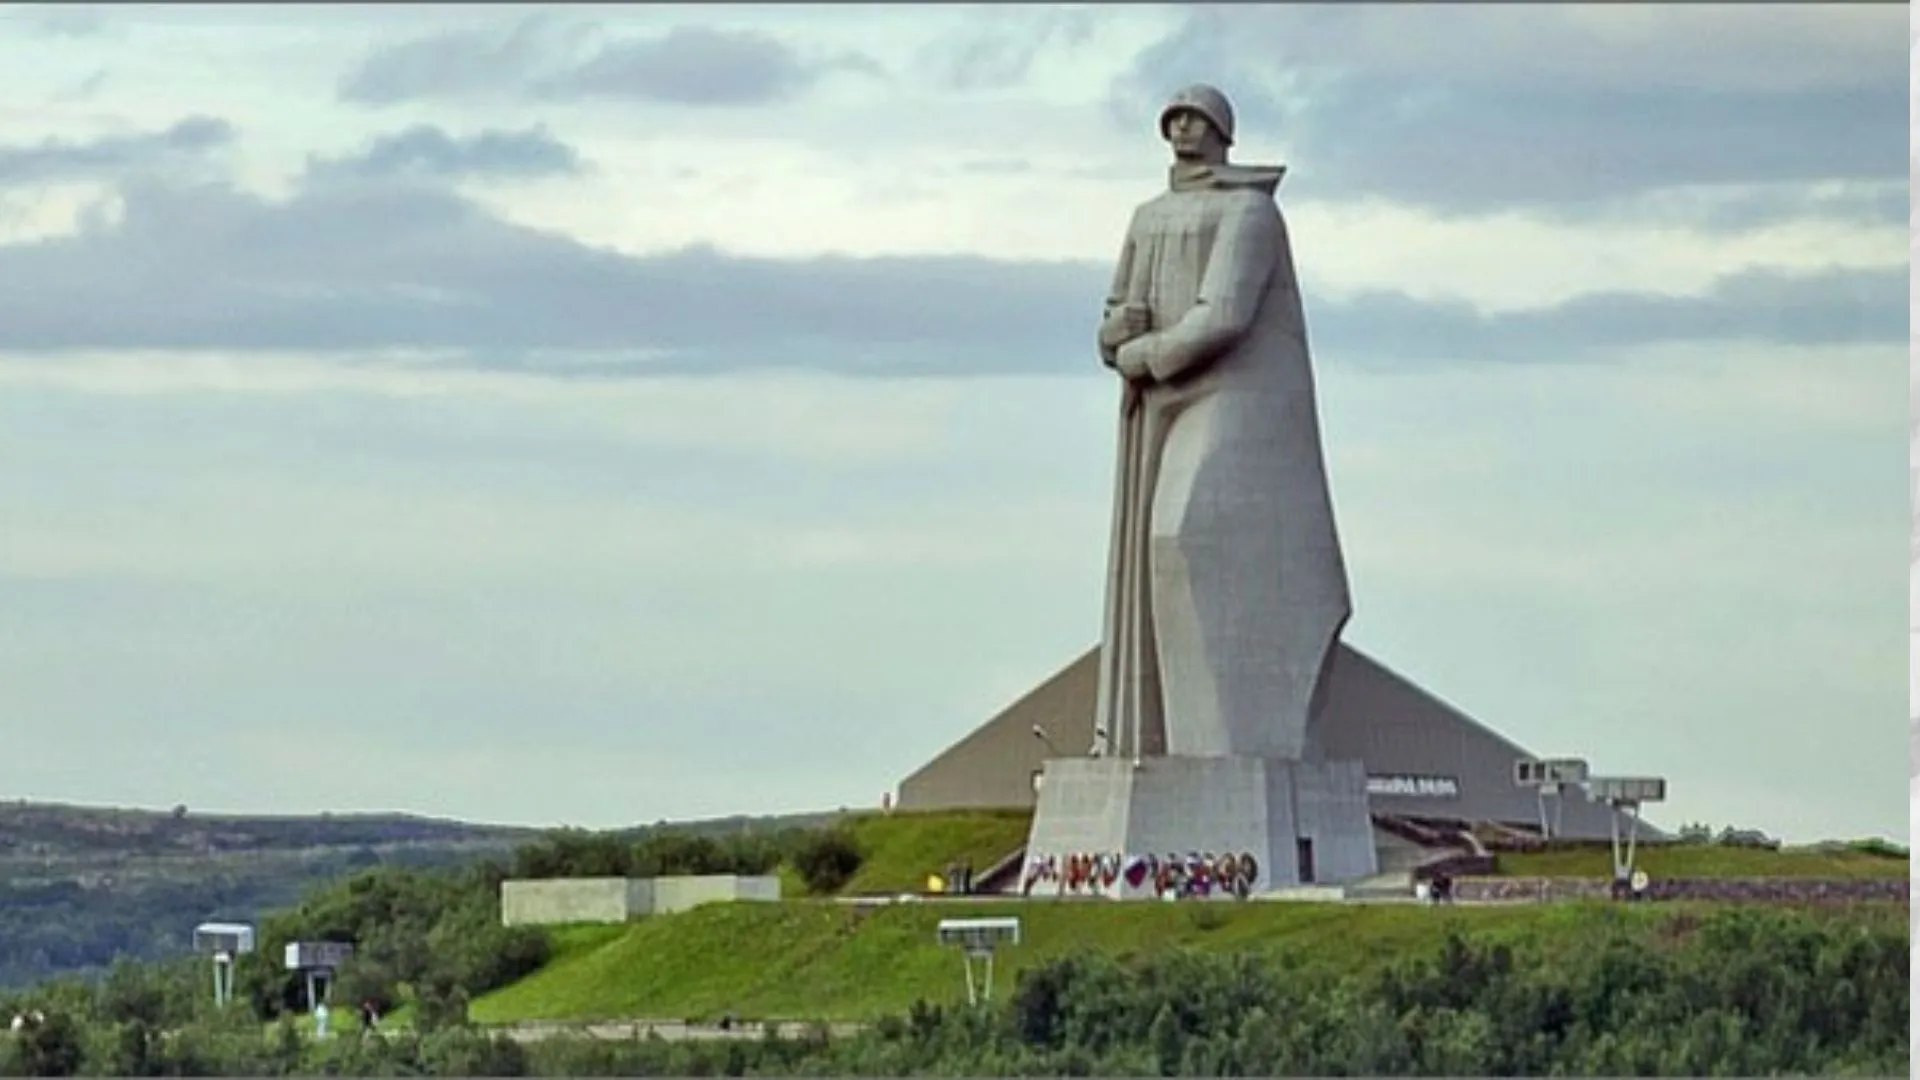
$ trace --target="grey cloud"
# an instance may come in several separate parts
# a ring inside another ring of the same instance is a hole
[[[270,201],[229,188],[142,183],[127,187],[122,216],[66,237],[0,247],[0,349],[153,348],[334,351],[443,350],[466,354],[473,363],[567,375],[804,366],[870,375],[1088,371],[1091,328],[1109,267],[1085,262],[1010,262],[971,257],[762,259],[697,248],[643,256],[626,255],[505,222],[446,189],[372,184],[307,187],[286,201]],[[1703,298],[1595,293],[1543,310],[1486,316],[1464,305],[1423,303],[1393,292],[1332,300],[1309,295],[1309,322],[1317,354],[1326,362],[1390,369],[1453,363],[1590,361],[1622,347],[1670,341],[1903,342],[1908,328],[1903,267],[1793,277],[1757,271],[1726,279]]]
[[[844,71],[883,76],[884,70],[873,59],[854,52],[822,57],[807,56],[791,44],[761,32],[679,25],[657,36],[629,37],[594,43],[595,29],[537,14],[507,29],[460,31],[405,42],[374,53],[341,82],[340,98],[363,105],[392,105],[403,101],[508,96],[550,101],[613,99],[700,106],[764,105],[796,98],[832,72]]]
[[[1042,54],[1053,48],[1074,49],[1089,43],[1102,13],[1095,10],[992,8],[984,10],[982,29],[934,44],[929,57],[940,81],[949,88],[965,92],[1006,87],[1024,82]]]
[[[1330,191],[1359,189],[1397,201],[1462,211],[1561,203],[1593,205],[1660,187],[1763,181],[1805,183],[1831,179],[1890,179],[1905,172],[1904,149],[1893,137],[1907,110],[1901,95],[1866,91],[1811,92],[1795,96],[1625,91],[1600,95],[1547,91],[1511,97],[1436,94],[1428,117],[1411,117],[1396,96],[1383,87],[1356,85],[1329,101],[1327,113],[1303,120],[1300,152],[1325,179],[1319,186]],[[1365,140],[1350,137],[1354,130],[1368,131]]]
[[[1691,81],[1639,71],[1636,58],[1621,54],[1617,74],[1569,53],[1567,73],[1554,73],[1549,58],[1490,47],[1491,37],[1471,17],[1430,23],[1418,63],[1401,46],[1366,32],[1377,15],[1351,7],[1291,7],[1196,10],[1177,31],[1143,52],[1110,94],[1116,121],[1144,130],[1166,91],[1186,81],[1218,81],[1235,100],[1244,139],[1285,141],[1294,163],[1293,190],[1327,198],[1373,196],[1458,214],[1521,208],[1541,213],[1588,216],[1619,200],[1666,188],[1732,183],[1804,184],[1825,180],[1891,180],[1905,176],[1906,70],[1896,40],[1859,50],[1856,77],[1782,71],[1777,87],[1747,76],[1736,64],[1713,54],[1740,47],[1705,37],[1663,59],[1678,63],[1695,54],[1700,75]],[[1542,28],[1573,15],[1548,7],[1529,17]],[[1726,19],[1752,18],[1754,9],[1728,8]],[[1564,39],[1549,38],[1541,45],[1571,48]]]
[[[100,177],[115,177],[128,172],[201,157],[232,144],[236,133],[232,125],[221,118],[198,116],[184,119],[162,131],[102,137],[87,141],[48,139],[32,145],[0,146],[0,187]]]
[[[308,167],[311,179],[379,180],[405,178],[458,179],[472,177],[528,178],[579,174],[585,169],[577,151],[540,126],[520,131],[484,131],[468,136],[455,136],[432,124],[421,124],[375,139],[358,152],[337,157],[313,159]]]
[[[1805,185],[1737,186],[1719,189],[1669,189],[1591,207],[1588,219],[1603,226],[1610,220],[1639,225],[1653,225],[1710,233],[1739,233],[1793,219],[1816,220],[1851,226],[1883,227],[1907,223],[1910,215],[1910,188],[1905,181],[1881,181],[1837,191],[1809,190]]]
[[[724,362],[867,364],[880,352],[903,350],[937,364],[1018,365],[1003,346],[1011,339],[1050,353],[1077,354],[1085,334],[1070,313],[1089,304],[1084,266],[1008,265],[968,258],[783,261],[737,258],[700,248],[651,257],[626,256],[504,222],[444,190],[363,185],[311,187],[287,202],[271,203],[227,188],[142,185],[127,190],[122,218],[112,226],[37,244],[0,247],[0,345],[25,348],[122,347],[363,349],[389,347],[612,351],[654,347]],[[191,254],[195,274],[157,273]]]
[[[596,98],[636,100],[695,106],[732,106],[765,104],[794,99],[831,71],[843,70],[872,75],[884,73],[875,61],[855,53],[817,60],[806,59],[792,45],[764,33],[681,26],[657,37],[628,39],[608,45],[566,73],[537,82],[531,89],[539,97],[557,100]]]
[[[341,80],[337,93],[341,100],[366,106],[386,106],[414,100],[479,97],[513,93],[526,83],[567,62],[585,43],[592,29],[542,12],[505,27],[489,27],[427,35],[375,50]]]
[[[100,36],[107,32],[108,26],[103,13],[97,8],[89,5],[53,3],[22,5],[11,14],[25,24],[29,31],[43,37],[66,38],[88,38]]]
[[[1427,303],[1391,291],[1362,294],[1317,307],[1309,316],[1316,344],[1369,367],[1396,367],[1413,363],[1479,361],[1521,363],[1592,360],[1621,349],[1683,341],[1743,342],[1794,345],[1892,344],[1907,339],[1906,274],[1899,269],[1848,269],[1801,275],[1755,270],[1723,277],[1703,296],[1689,297],[1627,292],[1585,294],[1544,309],[1483,315],[1464,303]]]

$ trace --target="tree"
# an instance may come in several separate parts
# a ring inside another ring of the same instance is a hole
[[[823,830],[814,833],[799,842],[793,857],[793,864],[811,893],[822,895],[834,893],[849,881],[862,865],[863,855],[850,835],[840,830]]]
[[[21,1047],[20,1059],[28,1075],[40,1077],[67,1077],[77,1074],[83,1058],[82,1032],[71,1014],[61,1011],[47,1014],[37,1022],[28,1024],[18,1037]]]

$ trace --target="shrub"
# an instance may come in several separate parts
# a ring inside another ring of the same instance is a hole
[[[24,1066],[26,1075],[40,1077],[65,1077],[75,1075],[79,1069],[83,1053],[82,1031],[71,1015],[64,1012],[53,1012],[37,1023],[30,1024],[17,1036],[19,1043],[19,1059]]]
[[[851,836],[841,830],[823,830],[811,834],[800,841],[793,854],[793,865],[811,893],[828,894],[835,892],[851,880],[862,864],[863,856]]]
[[[1876,837],[1849,842],[1848,846],[1861,853],[1886,858],[1905,859],[1910,857],[1909,849],[1883,838]]]

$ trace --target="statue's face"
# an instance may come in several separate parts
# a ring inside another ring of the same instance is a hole
[[[1225,145],[1213,123],[1198,111],[1184,108],[1175,111],[1167,118],[1166,137],[1178,160],[1221,160],[1224,156]]]

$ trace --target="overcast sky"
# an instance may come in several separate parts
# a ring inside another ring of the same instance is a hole
[[[1337,509],[1356,593],[1348,641],[1532,749],[1671,780],[1662,822],[1752,826],[1792,839],[1899,834],[1898,445],[1908,409],[1902,6],[625,7],[211,6],[0,9],[0,793],[40,799],[253,811],[397,809],[494,821],[610,826],[673,817],[873,805],[897,780],[1094,642],[1099,623],[1117,392],[1092,350],[1099,299],[1131,208],[1165,184],[1154,114],[1167,91],[1198,78],[1221,84],[1239,108],[1238,160],[1289,165],[1281,195],[1304,281]]]

